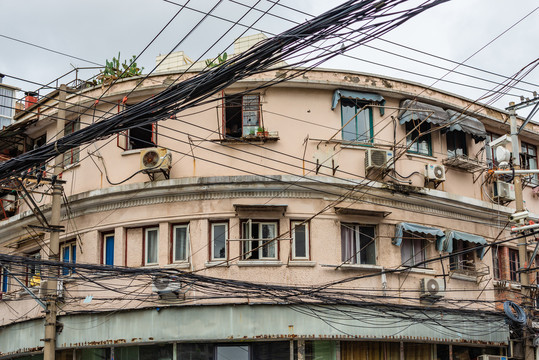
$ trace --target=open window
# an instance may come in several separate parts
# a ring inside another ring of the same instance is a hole
[[[406,141],[408,152],[422,155],[431,156],[432,154],[431,132],[431,127],[430,123],[424,122],[414,121],[406,122]]]
[[[216,222],[211,224],[211,249],[210,260],[219,261],[223,260],[227,260],[228,252],[227,242],[228,236],[228,222]]]
[[[188,262],[189,237],[189,224],[183,225],[177,225],[173,226],[172,231],[172,262]]]
[[[126,130],[119,133],[117,139],[117,146],[124,150],[131,150],[155,147],[157,146],[158,131],[158,127],[157,122],[153,122],[155,123],[151,123],[139,126]]]
[[[263,127],[261,119],[261,113],[260,96],[257,94],[247,94],[243,95],[225,95],[223,102],[223,114],[224,122],[223,127],[225,137],[239,138],[256,134],[259,127]]]
[[[537,150],[536,146],[530,144],[525,142],[521,142],[521,147],[520,160],[522,169],[533,170],[537,169],[538,162],[537,161]],[[527,177],[527,180],[531,182],[535,186],[539,184],[538,178],[538,174],[534,174]]]
[[[107,234],[103,234],[102,253],[102,264],[110,266],[114,266],[115,239],[114,234],[115,233],[111,233]]]
[[[460,156],[468,156],[468,152],[466,138],[466,133],[459,131],[450,131],[445,134],[447,146],[448,157],[452,158]]]
[[[25,284],[28,287],[40,286],[41,276],[41,266],[38,262],[33,262],[26,265],[26,269]],[[25,256],[31,260],[40,261],[41,257],[40,250],[25,254]]]
[[[376,265],[376,252],[375,227],[356,224],[342,223],[341,226],[341,259],[343,263],[350,264],[365,264]]]
[[[243,221],[242,226],[242,248],[241,258],[244,260],[254,260],[258,259],[265,260],[273,260],[277,259],[278,244],[278,240],[275,239],[278,232],[278,221],[269,221],[249,220],[251,219]]]

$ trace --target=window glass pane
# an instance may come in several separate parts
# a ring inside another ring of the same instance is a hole
[[[1,115],[12,118],[13,111],[14,91],[10,89],[2,88],[0,88],[0,115]]]
[[[352,103],[343,102],[341,107],[342,115],[342,125],[347,123],[342,130],[343,140],[350,141],[356,141],[357,136],[356,131],[356,123],[357,119],[355,118],[356,108]],[[349,122],[347,122],[351,119],[353,119]]]
[[[359,244],[360,252],[360,264],[376,264],[376,257],[374,231],[374,227],[360,227],[359,230],[360,246]]]
[[[204,344],[200,343],[188,344],[184,344],[180,343],[178,346],[178,360],[214,360],[214,350],[215,346],[212,344]]]
[[[173,355],[172,344],[168,344],[164,345],[160,345],[142,346],[139,349],[139,360],[173,360]]]
[[[187,260],[187,226],[176,226],[175,229],[175,236],[174,241],[175,239],[174,250],[174,261],[182,261]]]
[[[363,111],[358,114],[357,119],[357,140],[360,141],[366,142],[370,141],[371,136],[370,131],[370,117],[371,109],[366,107]]]
[[[298,258],[307,258],[307,240],[308,242],[306,231],[306,224],[299,225],[299,223],[294,225],[293,239],[294,243],[294,256]]]
[[[216,352],[217,358],[216,360],[228,360],[232,359],[237,360],[249,360],[249,346],[217,346]]]
[[[261,224],[262,228],[262,234],[261,238],[266,239],[271,239],[275,238],[276,228],[276,224]],[[275,258],[276,256],[276,240],[267,244],[262,247],[262,256],[264,257],[271,258]]]
[[[355,254],[354,231],[353,226],[348,224],[341,224],[341,246],[342,262],[347,263],[355,263]]]
[[[212,235],[213,249],[213,259],[226,259],[226,236],[227,228],[226,224],[213,224],[212,227],[213,237]]]
[[[137,346],[128,346],[124,347],[115,347],[114,350],[114,359],[117,360],[139,360],[139,347]]]
[[[148,264],[157,263],[158,261],[158,230],[156,229],[146,230],[147,239],[146,237],[146,247],[147,245],[146,252],[147,250],[146,263]]]

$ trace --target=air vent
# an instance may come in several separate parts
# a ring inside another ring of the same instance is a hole
[[[423,298],[439,298],[443,297],[444,292],[445,288],[444,283],[442,279],[428,278],[424,278],[420,280],[420,296]]]
[[[158,172],[162,170],[166,170],[170,169],[171,165],[171,156],[170,152],[166,149],[162,148],[149,148],[141,151],[141,159],[140,168],[146,172]]]
[[[367,149],[365,156],[365,167],[366,171],[373,169],[385,169],[391,164],[393,157],[393,152],[391,151],[379,149]]]
[[[438,164],[428,164],[426,165],[425,166],[425,176],[428,181],[441,182],[445,181],[446,179],[445,173],[445,169],[444,165]]]
[[[509,183],[501,181],[496,181],[493,185],[493,200],[496,201],[514,201],[515,199],[515,189],[514,184]]]

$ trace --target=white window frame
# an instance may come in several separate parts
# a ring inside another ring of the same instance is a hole
[[[184,224],[182,225],[174,225],[172,229],[172,235],[173,239],[172,244],[172,262],[175,263],[184,263],[189,261],[189,224]],[[184,228],[186,233],[185,238],[185,243],[184,245],[185,249],[184,251],[185,255],[185,259],[177,259],[176,256],[176,248],[177,250],[176,242],[178,242],[176,229],[181,229],[179,228]]]
[[[291,221],[292,253],[292,259],[297,260],[309,260],[310,256],[309,239],[309,222],[301,221]],[[305,228],[305,255],[304,257],[296,255],[296,232],[295,230],[297,226],[301,226]]]
[[[242,227],[244,234],[244,238],[242,242],[242,254],[241,258],[244,260],[251,260],[255,261],[262,260],[278,260],[278,240],[274,240],[267,245],[262,246],[264,242],[272,239],[270,238],[260,238],[256,239],[252,238],[251,227],[253,223],[258,224],[259,229],[259,234],[263,233],[262,232],[262,227],[265,225],[274,225],[274,239],[279,235],[277,234],[278,228],[278,221],[254,221],[250,219],[242,223]],[[258,246],[257,254],[259,259],[252,259],[253,250],[252,241],[257,241],[258,243],[257,248]],[[275,256],[272,257],[263,255],[264,247],[267,246],[268,248],[268,253],[270,247],[273,247]]]
[[[211,260],[214,261],[224,261],[228,259],[228,222],[216,222],[211,224]],[[215,236],[215,227],[218,226],[225,226],[225,242],[224,246],[225,252],[225,256],[223,257],[216,257],[214,252],[215,248],[214,244]]]
[[[149,228],[145,228],[144,233],[144,265],[155,265],[159,263],[159,228],[157,227],[153,227]],[[148,233],[155,231],[156,233],[155,243],[156,251],[156,257],[155,262],[149,262],[148,255],[148,248],[149,248],[148,244],[149,238]]]

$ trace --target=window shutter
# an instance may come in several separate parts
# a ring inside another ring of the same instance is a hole
[[[157,132],[158,128],[157,126],[157,122],[153,122],[155,123],[152,123],[152,131],[151,142],[156,145],[157,145]]]

